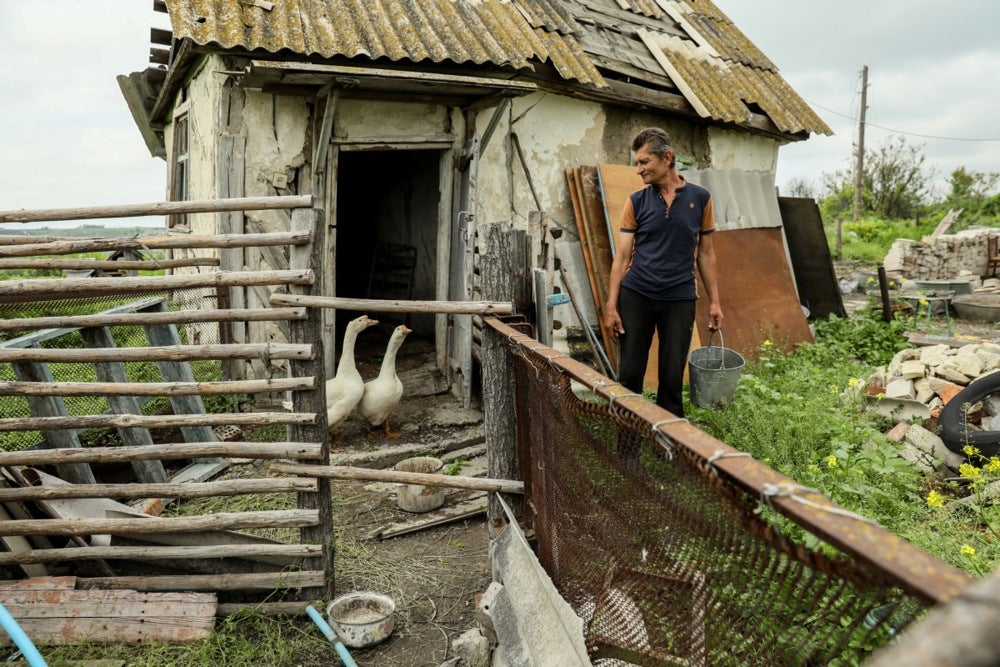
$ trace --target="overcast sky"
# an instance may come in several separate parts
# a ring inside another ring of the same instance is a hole
[[[850,164],[860,102],[860,70],[869,65],[867,146],[876,147],[898,133],[907,133],[907,141],[920,147],[942,180],[959,165],[973,171],[1000,172],[1000,40],[995,35],[1000,22],[1000,4],[992,0],[959,0],[949,3],[927,0],[841,0],[834,2],[791,0],[716,0],[717,4],[778,67],[784,77],[836,132],[832,138],[817,136],[781,149],[777,178],[780,187],[796,176],[818,185],[822,174]],[[143,69],[148,60],[150,26],[167,27],[166,16],[151,11],[152,0],[1,0],[0,13],[0,210],[121,204],[164,200],[166,163],[149,155],[120,93],[115,76]],[[144,222],[162,224],[158,217]]]

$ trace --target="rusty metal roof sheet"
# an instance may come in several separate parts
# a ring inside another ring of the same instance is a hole
[[[174,37],[191,39],[193,43],[274,53],[285,52],[328,58],[361,56],[378,59],[486,64],[523,69],[550,59],[562,75],[597,87],[605,84],[574,41],[563,45],[559,41],[575,27],[571,17],[552,0],[486,0],[466,1],[432,0],[283,0],[273,3],[227,0],[167,0]],[[559,52],[554,58],[550,50]]]

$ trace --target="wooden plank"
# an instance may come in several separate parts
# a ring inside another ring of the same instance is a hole
[[[80,643],[99,643],[190,642],[206,637],[213,629],[217,603],[214,595],[203,593],[145,593],[132,590],[15,590],[0,591],[0,601],[34,642],[41,645],[64,645]],[[10,643],[5,633],[0,641]]]
[[[166,518],[156,517],[129,519],[45,519],[10,521],[0,521],[0,535],[83,535],[106,534],[124,535],[157,533],[190,532],[206,530],[233,530],[261,528],[299,527],[316,525],[319,516],[315,510],[303,509],[299,510],[274,510],[251,512],[220,513],[209,515]]]
[[[9,553],[0,553],[0,557],[7,556],[17,557],[22,556],[30,556],[34,550],[29,541],[24,536],[10,536],[2,535],[0,539]],[[30,563],[37,563],[37,561],[30,561],[23,563],[19,563],[25,573],[29,577],[44,577],[47,572],[43,566]],[[12,520],[11,515],[7,513],[6,508],[0,505],[0,521],[7,521]],[[0,490],[6,489],[6,480],[0,480]]]
[[[163,590],[212,591],[270,590],[290,588],[319,587],[325,585],[325,576],[323,571],[289,571],[274,573],[203,575],[128,576],[100,578],[79,578],[78,583],[81,588],[126,589],[153,591]]]
[[[43,563],[96,559],[113,560],[134,560],[142,562],[153,560],[181,559],[228,558],[247,558],[257,556],[276,556],[288,558],[302,558],[316,555],[322,551],[321,545],[295,544],[226,544],[205,546],[117,546],[70,547],[58,549],[39,549],[23,552],[0,553],[0,565]]]
[[[168,445],[158,444],[140,447],[100,447],[27,450],[11,452],[0,452],[0,467],[50,465],[54,463],[87,462],[109,463],[151,459],[174,460],[210,456],[218,456],[271,459],[280,458],[305,459],[319,459],[322,445],[314,443],[288,442],[267,443],[247,442],[202,442],[198,443],[172,443]]]
[[[114,270],[142,270],[151,271],[184,267],[209,266],[217,266],[221,263],[218,258],[207,257],[203,258],[132,260],[63,259],[17,258],[10,258],[0,259],[0,270],[23,269],[93,270],[107,269]]]
[[[55,255],[78,254],[92,252],[108,252],[129,250],[144,251],[163,249],[230,248],[309,244],[312,235],[293,232],[274,232],[276,233],[193,236],[189,235],[139,238],[63,239],[24,244],[0,245],[0,257],[32,257],[44,255]]]
[[[190,213],[287,209],[312,206],[312,195],[284,196],[248,197],[224,199],[172,201],[121,205],[66,208],[4,211],[0,212],[0,222],[24,222],[74,220],[105,218],[155,216]]]
[[[55,328],[78,328],[96,326],[128,326],[150,324],[180,324],[210,322],[231,322],[301,320],[306,318],[306,309],[302,307],[286,308],[195,310],[64,316],[51,316],[31,318],[5,319],[0,320],[0,331],[13,331]]]
[[[71,419],[61,397],[51,396],[28,397],[27,401],[32,414],[38,417],[28,418],[24,421]],[[53,377],[48,366],[42,363],[20,362],[12,364],[18,380],[24,382],[53,382]],[[97,482],[90,465],[78,463],[57,464],[56,471],[59,476],[68,482],[85,484]],[[53,429],[43,435],[46,446],[51,448],[80,449],[81,445],[78,435],[71,427]],[[25,428],[11,430],[35,430]]]
[[[37,577],[24,580],[0,580],[0,591],[5,592],[9,591],[32,590],[72,590],[76,588],[77,580],[76,576],[57,576],[53,577]]]
[[[588,270],[592,273],[592,288],[599,319],[598,325],[606,354],[613,369],[617,369],[618,348],[616,339],[604,321],[605,304],[607,300],[608,278],[610,270],[610,241],[601,241],[600,234],[601,230],[600,223],[603,218],[604,213],[599,200],[595,199],[595,192],[592,187],[588,192],[585,182],[584,168],[580,167],[575,171],[576,187],[580,201],[581,238],[585,238],[587,243],[583,246],[589,260]]]

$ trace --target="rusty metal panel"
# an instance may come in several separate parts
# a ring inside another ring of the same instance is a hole
[[[808,302],[812,317],[825,317],[830,315],[847,316],[835,272],[832,258],[818,207],[812,198],[779,197],[778,200],[795,278],[801,298]]]
[[[755,360],[764,341],[769,339],[777,349],[788,351],[803,342],[812,342],[812,336],[800,304],[786,256],[781,227],[719,231],[712,235],[717,262],[717,279],[724,319],[722,327],[726,345],[751,360]],[[707,300],[699,298],[696,324],[702,341],[709,341]]]

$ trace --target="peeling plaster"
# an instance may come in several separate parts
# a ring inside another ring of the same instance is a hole
[[[711,168],[716,169],[734,169],[752,171],[770,171],[773,175],[776,170],[779,144],[776,140],[760,135],[715,128],[711,128],[707,131],[711,152]]]

